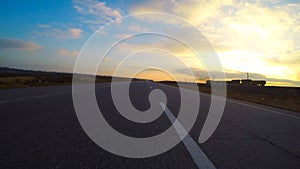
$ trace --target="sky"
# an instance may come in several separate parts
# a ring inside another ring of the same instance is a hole
[[[207,71],[211,72],[213,78],[219,77],[220,70],[212,68],[215,61],[209,59],[214,51],[218,57],[226,76],[226,80],[246,78],[246,72],[250,72],[250,78],[256,80],[266,80],[268,85],[293,86],[300,86],[300,1],[261,0],[238,1],[234,0],[217,0],[213,1],[201,0],[157,0],[107,1],[87,0],[83,1],[75,0],[52,0],[44,1],[30,0],[24,1],[8,0],[1,2],[0,19],[0,66],[36,70],[73,72],[76,60],[80,53],[96,33],[95,50],[90,54],[96,56],[86,56],[84,64],[87,70],[92,65],[99,62],[100,55],[104,55],[110,45],[125,38],[122,42],[114,47],[101,61],[96,73],[104,75],[133,76],[158,80],[178,79],[182,81],[195,81],[205,82],[209,77]],[[166,36],[151,34],[145,34],[141,36],[131,36],[142,32],[161,32],[165,35],[172,35],[183,38],[185,42],[192,43],[196,51],[202,51],[204,54],[200,60],[195,53],[181,42]],[[144,12],[160,12],[170,14],[170,17],[159,16],[154,14],[136,15]],[[191,76],[187,69],[191,70],[196,77]],[[142,67],[150,68],[142,72]],[[201,34],[193,33],[197,29]],[[173,15],[182,19],[174,19]],[[163,70],[170,72],[164,73]]]

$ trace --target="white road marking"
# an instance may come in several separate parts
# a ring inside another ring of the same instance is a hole
[[[267,111],[280,115],[294,118],[298,118],[296,119],[300,118],[299,116],[290,115],[290,114],[283,113],[273,110],[272,110],[265,108],[257,106],[244,103],[240,102],[227,99],[227,101],[238,104],[254,108],[260,109],[266,111]]]
[[[198,145],[192,138],[181,124],[176,118],[173,114],[167,107],[164,103],[160,103],[166,114],[169,119],[173,125],[179,136],[180,137],[191,156],[198,168],[205,169],[216,169],[212,162],[209,159],[206,155],[201,149]]]
[[[150,89],[154,88],[152,87],[150,82],[147,80],[147,84],[148,84]]]

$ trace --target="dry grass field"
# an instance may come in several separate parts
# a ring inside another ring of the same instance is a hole
[[[242,91],[230,90],[227,89],[227,97],[239,100],[265,105],[283,109],[298,112],[300,112],[300,96],[298,93],[300,93],[300,88],[296,89],[297,93],[293,94],[284,94],[283,90],[285,90],[284,88],[280,88],[276,89],[274,86],[273,92],[274,90],[273,94],[264,94],[260,93],[255,90],[252,91],[254,92],[246,92]],[[211,91],[209,87],[205,87],[200,85],[198,87],[200,92],[207,93],[211,93]],[[260,91],[263,90],[269,90],[273,87],[259,87]],[[177,85],[176,83],[168,82],[164,82],[162,83],[174,86],[178,86]],[[182,86],[188,89],[192,88],[187,84]],[[291,89],[287,88],[286,88],[287,91]],[[264,92],[267,93],[272,93],[270,92]],[[281,93],[275,93],[277,92],[275,91],[279,92]]]

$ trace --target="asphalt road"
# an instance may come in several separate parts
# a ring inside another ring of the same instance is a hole
[[[210,94],[201,94],[200,98],[201,102],[198,117],[194,126],[189,133],[192,139],[180,143],[170,150],[157,156],[138,159],[121,157],[108,152],[95,144],[85,133],[79,123],[73,106],[71,86],[58,86],[56,87],[46,87],[19,89],[0,90],[0,169],[26,168],[30,169],[37,168],[128,168],[132,169],[139,168],[199,168],[199,163],[207,163],[197,156],[197,151],[203,151],[215,168],[234,169],[251,169],[287,168],[296,169],[300,168],[300,114],[284,110],[228,99],[222,119],[217,129],[211,138],[203,144],[197,143],[200,132],[206,118],[210,105]],[[154,136],[168,129],[172,124],[167,114],[163,114],[153,122],[145,124],[134,123],[121,116],[113,105],[111,97],[109,83],[96,84],[96,94],[99,106],[106,120],[119,132],[132,137],[147,137]],[[167,106],[170,112],[176,117],[180,106],[180,94],[177,88],[161,84],[142,82],[133,82],[130,88],[130,97],[133,104],[138,110],[147,110],[150,106],[148,99],[149,92],[156,88],[162,89],[166,94],[168,101]]]

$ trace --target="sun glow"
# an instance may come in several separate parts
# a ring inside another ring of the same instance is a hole
[[[271,65],[264,61],[264,54],[252,51],[240,50],[233,50],[224,52],[218,54],[223,65],[224,69],[232,70],[242,72],[249,72],[261,74],[269,77],[278,78],[285,78],[286,74],[285,75],[286,69],[286,68],[282,66],[276,65]]]

